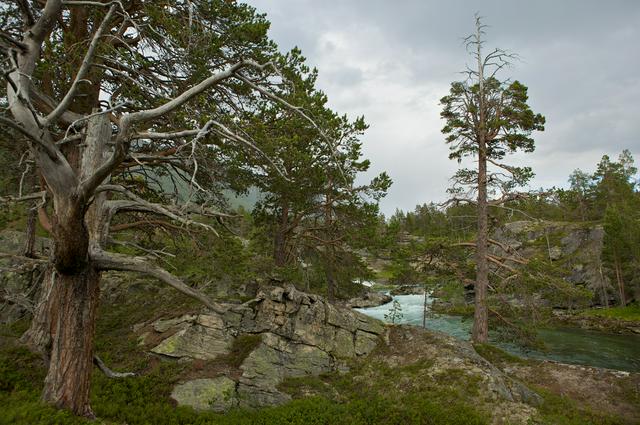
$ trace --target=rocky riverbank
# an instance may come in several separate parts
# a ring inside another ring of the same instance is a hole
[[[446,336],[411,327],[389,327],[380,322],[349,309],[333,306],[320,297],[303,293],[291,286],[262,288],[256,298],[242,305],[227,305],[228,310],[222,314],[211,312],[183,315],[176,318],[158,320],[135,326],[142,344],[160,358],[209,363],[219,367],[202,367],[206,372],[199,376],[193,374],[175,387],[171,395],[179,404],[201,409],[223,411],[233,407],[261,407],[287,402],[292,396],[280,388],[282,384],[295,378],[316,377],[330,373],[347,373],[361,362],[379,361],[391,368],[424,362],[424,372],[432,377],[457,371],[474,379],[485,388],[482,392],[490,400],[499,402],[511,411],[531,412],[531,407],[541,402],[540,397],[521,383],[508,377],[476,353],[471,345]],[[250,345],[241,358],[230,359],[238,344]],[[220,359],[236,364],[221,364]],[[363,360],[375,352],[371,359]]]
[[[585,329],[621,334],[640,334],[640,321],[634,320],[626,320],[613,317],[591,316],[581,312],[554,311],[554,320],[558,325],[563,326],[577,327]]]
[[[198,364],[174,386],[171,396],[178,404],[201,410],[225,411],[238,407],[260,407],[283,404],[293,399],[314,396],[328,398],[341,404],[356,394],[419,394],[428,390],[444,397],[453,389],[464,392],[465,402],[475,406],[494,424],[548,423],[535,421],[545,415],[546,391],[559,392],[561,383],[570,380],[606,378],[607,385],[621,392],[629,385],[640,384],[640,374],[610,372],[602,369],[579,367],[550,362],[525,361],[482,347],[478,351],[470,344],[440,333],[409,326],[390,326],[346,308],[329,304],[321,297],[303,293],[290,286],[262,288],[255,299],[240,305],[226,305],[227,311],[218,314],[210,311],[156,320],[134,326],[142,347],[162,359]],[[632,406],[640,406],[637,400],[628,397],[623,407],[619,403],[605,412],[634,419]],[[563,377],[546,383],[536,372],[538,365],[548,374]]]

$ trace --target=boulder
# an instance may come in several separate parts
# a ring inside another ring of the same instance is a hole
[[[566,271],[565,280],[577,286],[585,287],[595,294],[594,303],[605,303],[605,297],[609,300],[614,297],[616,292],[607,277],[601,273],[602,267],[601,263],[604,233],[602,225],[595,225],[580,223],[519,221],[506,224],[495,230],[492,238],[508,249],[507,255],[526,259],[538,256],[561,264]],[[506,255],[499,245],[490,245],[490,252],[497,255]],[[506,261],[508,266],[519,267],[518,263]]]
[[[172,390],[171,397],[180,405],[190,406],[196,410],[212,410],[218,412],[222,412],[238,405],[238,400],[236,390],[236,382],[231,379],[224,376],[215,378],[195,379],[178,385]]]
[[[190,321],[185,321],[185,316],[178,319],[157,321],[153,325],[154,331],[163,332],[170,329],[171,325],[182,328],[171,335],[151,350],[153,353],[176,358],[183,358],[209,360],[229,353],[234,337],[226,328],[221,317],[215,314],[200,314]]]
[[[345,307],[350,308],[365,308],[374,307],[386,304],[392,301],[392,297],[387,294],[379,292],[366,292],[363,296],[359,297],[353,298],[345,302]]]
[[[225,305],[226,311],[222,314],[211,312],[155,321],[151,326],[158,336],[168,335],[150,351],[163,356],[185,360],[211,360],[223,358],[231,353],[237,336],[249,334],[262,336],[259,342],[243,359],[233,378],[226,377],[234,382],[232,399],[238,406],[259,407],[283,403],[289,400],[289,396],[279,391],[277,386],[285,379],[291,377],[316,376],[323,373],[346,369],[346,360],[368,355],[386,335],[387,328],[379,321],[347,308],[333,305],[320,296],[303,293],[290,285],[284,287],[266,287],[259,290],[255,298],[241,305]],[[196,380],[177,385],[175,398],[179,404],[197,405],[201,408],[207,408],[206,397],[212,398],[212,382],[205,380]],[[217,401],[216,408],[229,407],[236,404],[224,404]]]

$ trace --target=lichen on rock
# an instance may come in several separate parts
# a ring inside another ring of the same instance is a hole
[[[383,338],[387,330],[381,322],[350,309],[329,304],[320,296],[303,293],[289,285],[284,287],[267,287],[260,290],[255,298],[241,305],[226,305],[227,311],[223,314],[212,312],[159,320],[153,323],[151,327],[155,332],[169,335],[151,350],[154,354],[180,359],[214,360],[228,356],[234,341],[239,335],[262,335],[261,339],[239,366],[239,378],[236,377],[238,405],[256,407],[284,403],[290,396],[279,391],[277,387],[285,378],[309,376],[346,369],[346,360],[369,354]],[[204,386],[214,383],[200,381],[192,387],[205,392]]]
[[[231,379],[224,376],[214,378],[196,379],[177,385],[172,392],[171,396],[178,404],[192,407],[197,410],[212,410],[220,413],[238,405],[238,400],[236,390],[236,382]]]

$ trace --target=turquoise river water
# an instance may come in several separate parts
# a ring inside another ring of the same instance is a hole
[[[539,335],[545,346],[545,351],[525,350],[513,344],[494,342],[498,346],[513,354],[525,357],[541,359],[550,359],[566,363],[587,365],[633,372],[640,372],[640,335],[623,335],[573,328],[540,329]],[[463,340],[469,340],[472,323],[470,319],[465,320],[460,317],[434,314],[430,314],[428,305],[427,312],[426,327],[430,329],[440,331]],[[403,317],[396,323],[401,323],[422,326],[424,295],[400,295],[392,297],[401,304]],[[384,320],[384,315],[388,313],[393,303],[389,303],[381,306],[357,310],[369,316]],[[427,303],[433,302],[429,297]]]

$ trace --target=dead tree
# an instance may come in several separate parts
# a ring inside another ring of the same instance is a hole
[[[535,130],[543,130],[544,116],[533,113],[527,104],[527,87],[517,81],[511,82],[498,80],[497,73],[509,64],[516,56],[497,48],[485,55],[483,51],[485,26],[481,22],[480,17],[475,16],[476,32],[465,39],[466,46],[475,63],[463,73],[468,77],[465,81],[452,83],[449,95],[441,99],[443,110],[440,115],[445,121],[443,132],[451,150],[450,158],[460,162],[466,157],[477,158],[477,169],[460,169],[453,178],[454,184],[451,192],[456,196],[455,200],[473,202],[477,207],[475,308],[472,338],[474,342],[485,343],[488,338],[488,323],[487,290],[489,282],[488,236],[489,232],[488,209],[491,204],[498,205],[508,201],[514,188],[527,182],[534,175],[529,167],[516,167],[500,162],[507,154],[520,150],[531,152],[534,148],[534,140],[528,136]]]

